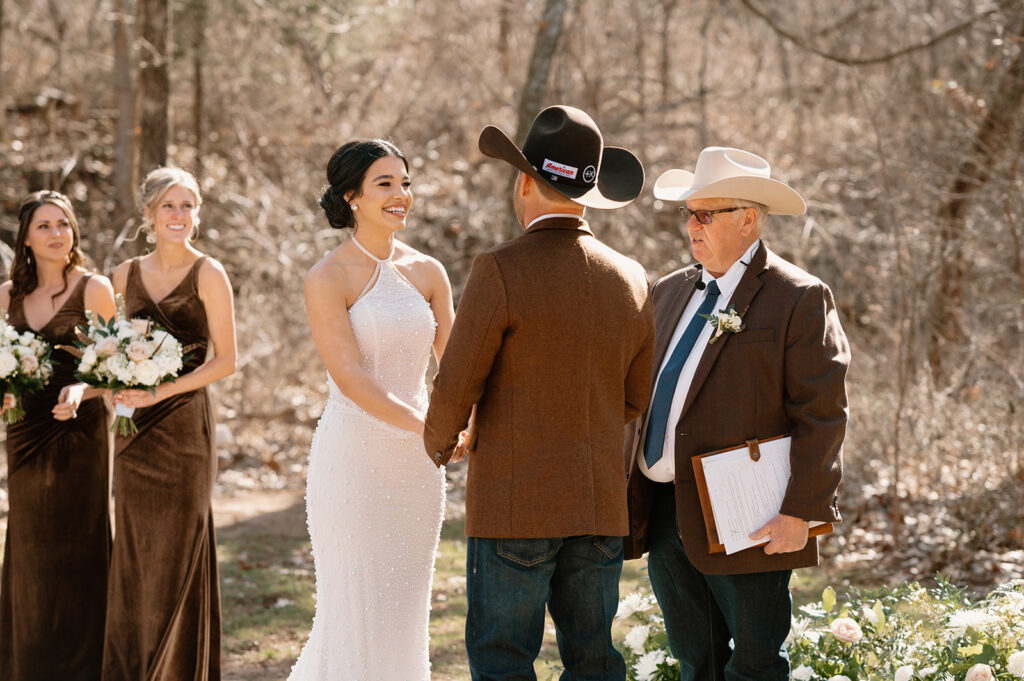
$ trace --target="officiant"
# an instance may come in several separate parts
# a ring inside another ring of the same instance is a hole
[[[693,172],[671,169],[658,178],[653,193],[662,201],[677,203],[696,265],[673,272],[656,283],[653,292],[656,326],[653,396],[649,407],[627,430],[625,447],[630,524],[625,557],[637,558],[648,552],[649,577],[664,615],[672,655],[680,661],[681,679],[729,679],[788,680],[789,668],[784,646],[792,615],[789,583],[792,569],[818,564],[817,539],[808,540],[808,521],[839,522],[837,497],[848,411],[845,380],[851,353],[828,285],[770,251],[761,239],[769,215],[801,215],[806,203],[794,189],[771,176],[769,163],[752,152],[713,146],[701,152]],[[694,456],[779,435],[791,435],[791,476],[780,512],[750,537],[768,543],[732,554],[711,553],[691,461]]]

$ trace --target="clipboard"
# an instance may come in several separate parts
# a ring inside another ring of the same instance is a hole
[[[725,545],[721,542],[716,525],[702,460],[707,457],[743,449],[747,450],[751,459],[756,462],[761,456],[759,444],[787,438],[789,434],[784,434],[761,440],[755,439],[748,440],[743,444],[722,449],[696,456],[691,459],[708,541],[709,550],[710,554],[725,553]],[[833,532],[835,527],[830,521],[809,527],[808,534],[808,539]]]

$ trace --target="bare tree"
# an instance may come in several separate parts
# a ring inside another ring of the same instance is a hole
[[[139,130],[139,177],[151,170],[166,163],[170,124],[169,113],[170,85],[170,54],[169,49],[170,17],[168,0],[138,0],[138,31],[139,57],[138,96],[140,105]]]
[[[196,156],[195,166],[196,173],[201,173],[202,169],[203,139],[204,135],[203,124],[204,94],[203,71],[202,67],[205,50],[205,38],[207,7],[206,0],[192,0],[190,4],[191,14],[193,20],[191,53],[192,59],[193,92],[192,113],[192,126],[195,139],[195,150]]]
[[[114,179],[116,208],[117,213],[115,225],[120,225],[130,217],[134,211],[134,189],[136,178],[135,140],[134,135],[136,114],[135,99],[132,83],[132,58],[129,46],[128,29],[129,16],[125,0],[116,0],[114,16],[114,86],[118,112],[118,118],[116,130]]]
[[[7,136],[6,125],[6,103],[2,95],[6,92],[3,80],[3,57],[4,13],[5,0],[0,0],[0,141],[6,141]]]

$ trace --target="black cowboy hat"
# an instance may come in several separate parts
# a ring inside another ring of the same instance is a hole
[[[479,148],[484,155],[507,162],[522,172],[546,183],[564,196],[581,205],[596,208],[618,208],[629,204],[640,194],[644,183],[644,170],[638,158],[626,149],[604,146],[601,133],[593,119],[580,109],[566,106],[551,106],[541,111],[534,119],[521,151],[507,135],[495,126],[488,126],[480,133]]]

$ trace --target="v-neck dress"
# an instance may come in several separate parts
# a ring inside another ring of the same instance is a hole
[[[204,388],[173,396],[133,413],[138,432],[133,438],[116,437],[114,468],[115,536],[108,596],[103,681],[219,681],[221,617],[211,500],[217,464],[214,447],[214,419],[208,391]],[[151,319],[177,338],[185,347],[192,346],[179,377],[203,365],[209,341],[206,311],[198,291],[198,272],[205,257],[200,257],[176,288],[158,302],[152,301],[143,284],[138,259],[131,261],[125,292],[126,315]]]
[[[106,411],[102,398],[87,399],[78,407],[76,419],[56,421],[51,411],[63,387],[76,382],[77,359],[64,350],[53,349],[54,372],[44,390],[23,397],[24,419],[7,426],[7,449],[9,510],[0,591],[0,677],[7,681],[94,681],[100,678],[110,541],[108,507],[108,433]],[[83,275],[61,308],[38,332],[28,326],[21,300],[11,302],[8,321],[19,332],[31,331],[54,346],[73,344],[76,326],[85,324],[84,292],[90,275]]]

